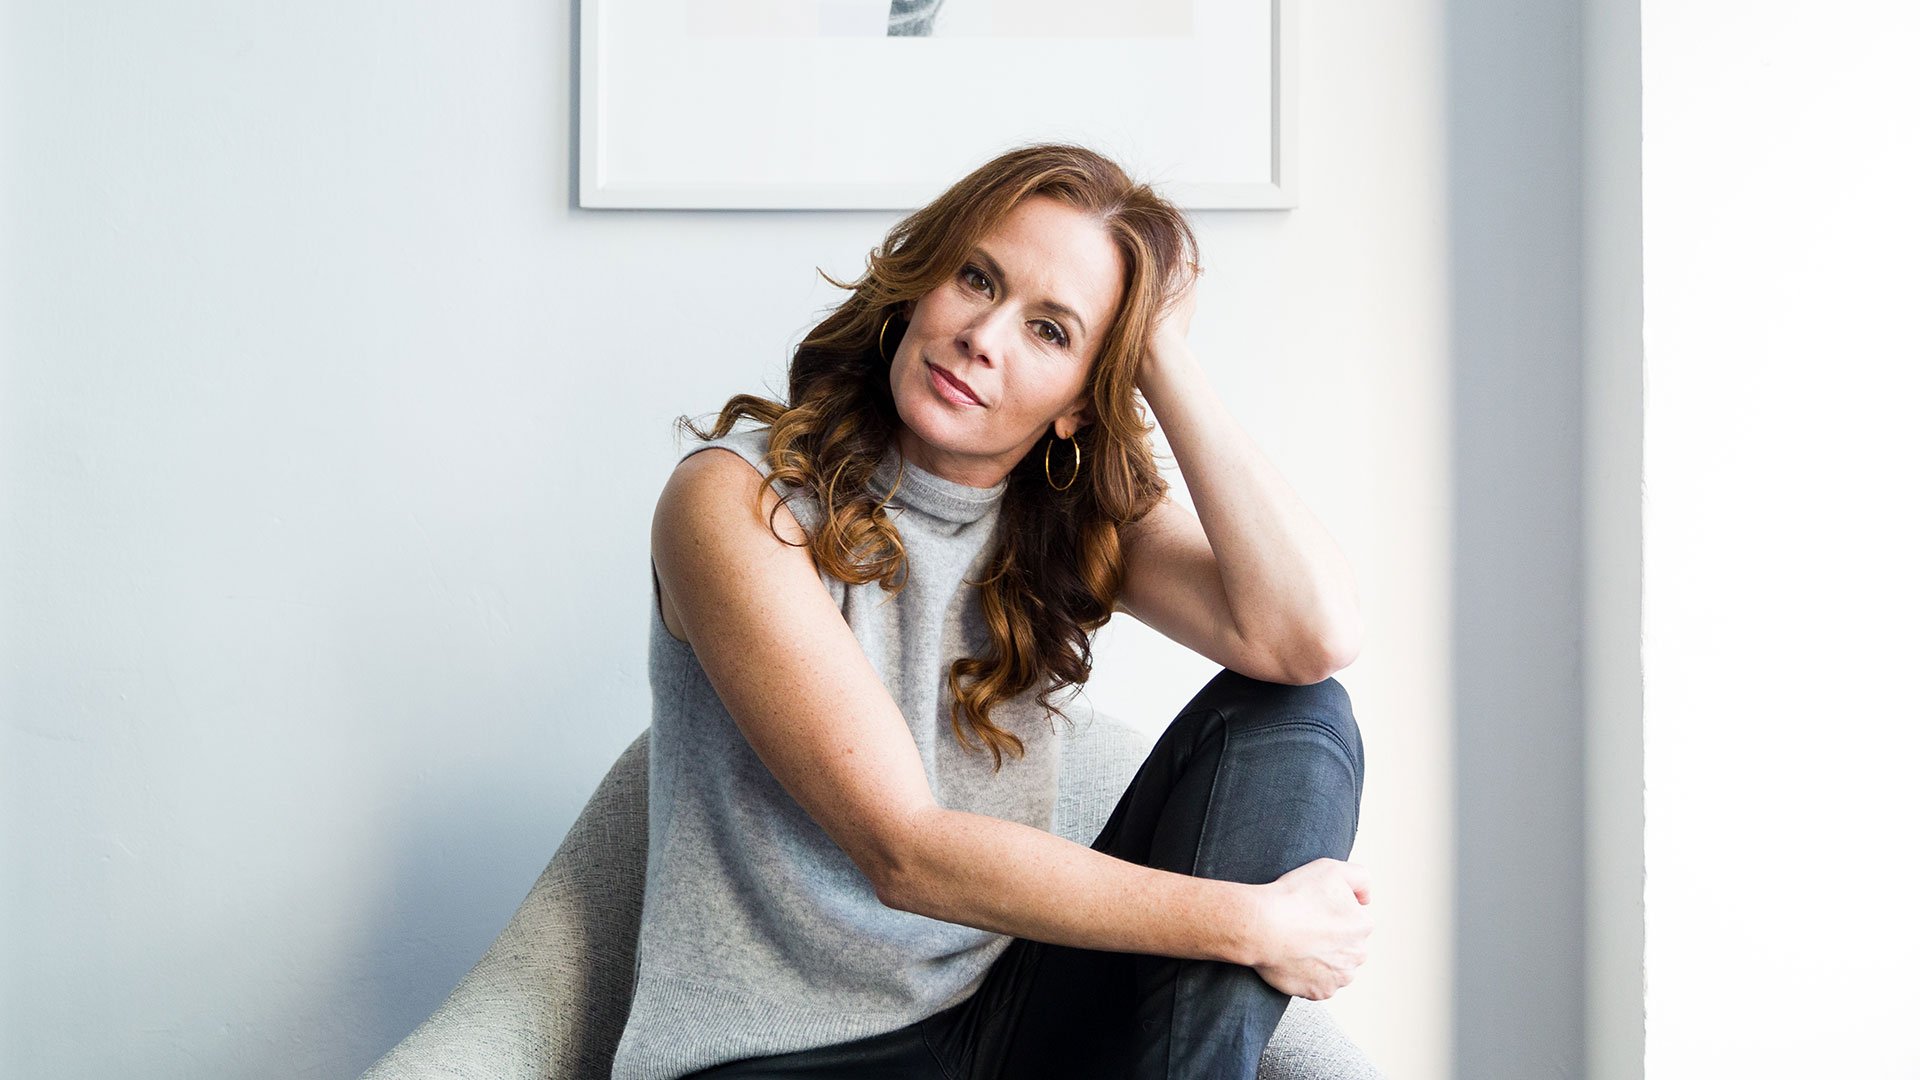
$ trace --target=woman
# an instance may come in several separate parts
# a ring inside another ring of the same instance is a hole
[[[1348,698],[1331,674],[1351,661],[1360,634],[1350,573],[1333,543],[1208,388],[1185,344],[1198,268],[1192,231],[1180,212],[1100,155],[1076,146],[1037,144],[998,156],[893,228],[846,300],[795,350],[787,405],[737,394],[673,472],[656,506],[650,855],[633,1009],[615,1061],[614,1077],[1251,1077],[1291,995],[1325,998],[1353,977],[1369,928],[1365,874],[1349,863],[1365,761]],[[1122,609],[1224,666],[1169,726],[1091,849],[1049,833],[1058,783],[1057,692],[1087,680],[1090,634]],[[1150,404],[1186,477],[1199,517],[1165,498],[1138,398]]]

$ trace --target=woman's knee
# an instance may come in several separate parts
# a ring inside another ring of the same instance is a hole
[[[1364,753],[1350,698],[1344,686],[1332,678],[1310,685],[1271,683],[1224,669],[1207,684],[1175,721],[1197,759],[1214,762],[1229,797],[1218,803],[1228,815],[1249,821],[1286,822],[1290,826],[1277,832],[1261,827],[1270,841],[1287,845],[1286,857],[1266,867],[1280,874],[1316,857],[1346,858],[1356,837],[1364,782]],[[1248,840],[1254,850],[1273,852],[1257,837]],[[1233,832],[1229,827],[1216,826],[1218,836]]]
[[[1189,704],[1180,717],[1217,712],[1224,720],[1228,733],[1289,721],[1303,721],[1323,729],[1343,747],[1358,776],[1364,772],[1364,750],[1349,694],[1342,684],[1332,677],[1311,685],[1280,684],[1257,679],[1223,668]]]

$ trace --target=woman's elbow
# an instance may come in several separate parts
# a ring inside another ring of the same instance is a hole
[[[887,908],[917,913],[916,904],[911,894],[911,876],[896,864],[877,862],[862,868],[871,883],[876,898]]]
[[[1293,685],[1313,685],[1330,678],[1353,663],[1359,653],[1361,635],[1357,628],[1351,632],[1329,633],[1316,636],[1304,643],[1296,641],[1284,649],[1274,649],[1259,670],[1242,672],[1267,681]]]
[[[928,892],[926,861],[920,857],[921,839],[931,827],[929,818],[941,811],[937,805],[896,824],[885,836],[876,840],[858,863],[869,881],[878,900],[888,908],[922,914]]]
[[[1320,643],[1322,665],[1324,669],[1323,680],[1352,665],[1357,659],[1362,648],[1365,632],[1360,623],[1356,620],[1346,624],[1338,630],[1322,636]]]

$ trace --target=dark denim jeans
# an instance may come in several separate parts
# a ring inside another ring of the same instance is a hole
[[[990,969],[980,989],[967,1000],[904,1029],[833,1046],[724,1064],[695,1074],[703,1080],[801,1077],[843,1080],[1004,1080],[1254,1078],[1259,1060],[1291,998],[1271,988],[1251,968],[1236,964],[1080,949],[1016,938]],[[1364,751],[1347,692],[1334,678],[1307,687],[1266,683],[1224,669],[1180,712],[1143,763],[1092,847],[1113,856],[1164,870],[1242,883],[1264,883],[1320,857],[1348,858],[1355,837],[1364,775]]]

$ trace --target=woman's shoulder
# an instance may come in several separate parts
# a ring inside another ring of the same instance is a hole
[[[717,497],[726,505],[760,506],[756,520],[767,521],[768,498],[777,498],[784,512],[774,511],[775,522],[790,518],[781,535],[790,542],[804,542],[818,520],[818,510],[811,498],[794,486],[776,480],[773,495],[754,499],[751,494],[760,490],[760,479],[773,473],[767,458],[770,430],[762,425],[738,424],[727,433],[683,447],[668,483],[669,493]],[[797,524],[805,535],[791,535],[792,526]],[[728,453],[702,453],[720,449]],[[739,463],[736,458],[750,466],[752,471]]]
[[[770,429],[763,425],[738,423],[727,432],[705,440],[695,439],[680,447],[680,455],[676,465],[683,463],[704,451],[717,448],[725,449],[749,462],[764,476],[771,471],[771,467],[767,460],[767,453],[770,443]]]

